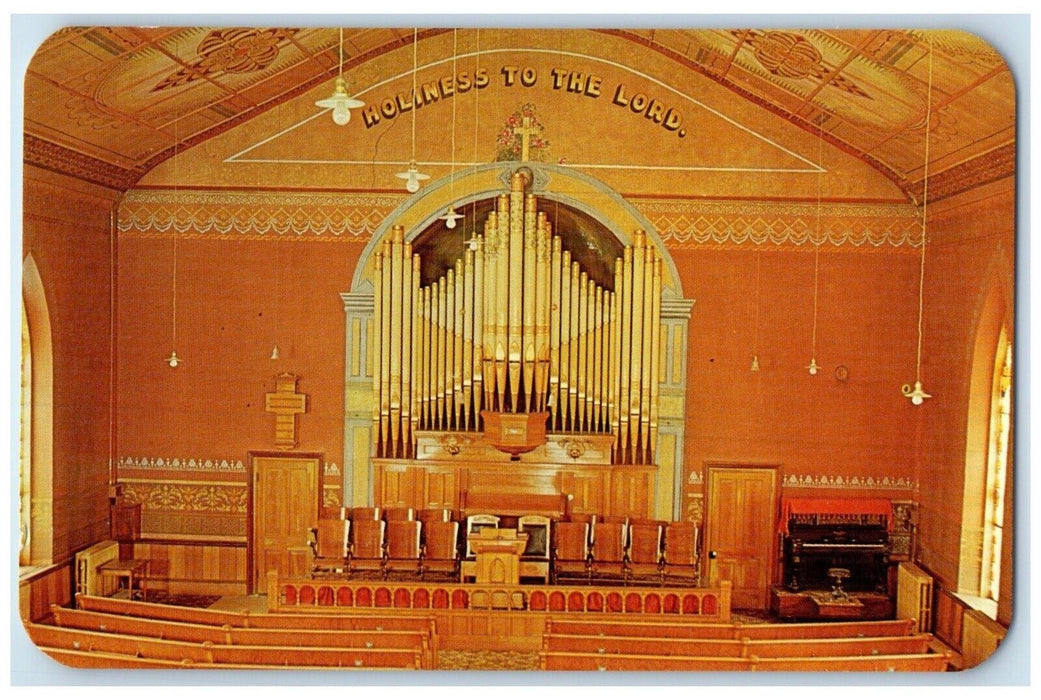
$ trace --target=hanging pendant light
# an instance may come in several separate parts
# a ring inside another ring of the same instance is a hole
[[[753,356],[750,371],[755,372],[760,372],[760,367],[757,350],[758,346],[759,312],[760,299],[761,269],[761,250],[757,249],[756,254],[757,258],[755,295],[755,316],[753,326],[754,333],[753,352]]]
[[[922,206],[919,282],[918,299],[917,340],[916,361],[916,378],[913,386],[906,384],[902,386],[901,391],[904,397],[909,398],[914,406],[922,405],[925,399],[933,396],[924,391],[921,380],[921,365],[924,289],[924,271],[927,235],[927,216],[931,114],[931,101],[933,74],[933,48],[930,40],[929,44],[925,134]]]
[[[816,376],[822,367],[816,363],[815,357],[816,349],[819,284],[819,266],[821,194],[822,152],[822,133],[823,113],[818,126],[818,159],[817,182],[816,239],[814,243],[814,284],[812,341],[811,360],[807,368],[811,376]]]
[[[406,189],[410,194],[418,191],[420,187],[420,181],[429,179],[429,176],[418,171],[415,157],[416,149],[415,143],[416,125],[416,116],[417,74],[418,70],[417,55],[418,29],[414,29],[413,46],[412,100],[411,119],[411,149],[412,155],[407,172],[396,173],[396,177],[406,180]]]
[[[177,334],[177,310],[176,306],[177,298],[177,233],[174,231],[173,245],[173,258],[172,267],[173,271],[172,280],[172,346],[174,349],[169,357],[164,360],[172,368],[178,367],[183,361],[178,357],[176,352]]]
[[[456,108],[457,102],[454,98],[452,101],[452,125],[451,156],[452,168],[450,174],[450,197],[454,202],[454,178],[456,147]],[[450,204],[446,213],[438,218],[445,221],[446,228],[452,229],[456,228],[457,220],[464,217],[457,213],[453,204]],[[453,29],[453,43],[452,76],[456,75],[457,37],[458,29]]]
[[[339,34],[339,74],[335,81],[334,93],[328,98],[316,101],[315,105],[319,107],[332,110],[333,121],[340,126],[346,125],[350,120],[350,109],[363,107],[365,103],[352,97],[347,90],[347,84],[343,74],[343,31],[340,27]]]
[[[172,336],[171,345],[173,349],[171,355],[163,360],[172,368],[177,368],[183,361],[176,354],[177,338],[177,233],[174,229],[172,237],[172,300],[171,304]],[[175,138],[173,158],[174,182],[174,196],[176,200],[179,177],[178,155],[177,151],[178,143],[177,124],[175,120],[174,124]]]
[[[274,347],[270,357],[271,360],[276,360],[280,359],[278,345],[277,347],[277,343]]]
[[[397,173],[397,177],[406,180],[406,190],[410,193],[414,193],[418,191],[420,187],[420,181],[429,179],[429,176],[418,171],[416,163],[413,159],[409,164],[408,171]]]

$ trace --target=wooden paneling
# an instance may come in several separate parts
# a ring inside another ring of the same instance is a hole
[[[25,581],[19,581],[19,614],[22,620],[38,621],[49,615],[51,604],[68,605],[72,598],[72,562],[66,564],[50,569]]]
[[[188,542],[177,543],[138,542],[134,547],[134,558],[151,560],[149,588],[176,594],[242,595],[246,593],[246,548],[244,543],[228,544],[215,544]]]
[[[653,513],[656,469],[653,465],[613,465],[486,463],[433,464],[425,461],[375,459],[374,463],[375,483],[375,504],[383,507],[450,508],[460,513],[464,492],[468,502],[486,504],[495,502],[500,495],[505,500],[526,496],[551,498],[562,494],[571,496],[570,513],[650,517]]]

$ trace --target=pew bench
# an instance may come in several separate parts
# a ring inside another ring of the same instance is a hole
[[[822,657],[789,657],[767,658],[751,657],[751,670],[773,672],[777,671],[792,672],[942,672],[947,670],[949,657],[945,654],[925,653],[926,654],[842,656]]]
[[[637,655],[711,657],[740,657],[744,655],[745,641],[729,639],[694,639],[650,637],[583,635],[560,635],[548,632],[543,639],[543,650],[553,652],[570,652],[597,655]]]
[[[541,670],[582,671],[703,671],[720,672],[743,671],[751,669],[751,659],[742,657],[721,657],[669,656],[631,653],[621,654],[591,655],[587,652],[549,651],[544,650],[539,653]]]
[[[67,628],[29,623],[25,625],[30,637],[38,647],[118,654],[132,657],[180,663],[251,666],[256,667],[384,668],[405,669],[423,669],[422,652],[417,649],[330,647],[311,647],[268,645],[263,646],[214,644],[210,642],[199,643]]]
[[[898,636],[909,636],[914,628],[915,622],[909,619],[883,621],[774,624],[770,623],[762,624],[687,622],[668,620],[650,622],[599,618],[586,620],[561,618],[549,618],[546,623],[546,633],[564,634],[704,639],[803,639]]]

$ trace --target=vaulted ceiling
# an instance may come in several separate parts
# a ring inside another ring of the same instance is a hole
[[[985,41],[967,32],[910,30],[607,29],[603,30],[560,30],[562,47],[570,35],[632,42],[632,62],[650,55],[668,62],[674,74],[686,71],[724,86],[735,96],[783,118],[863,161],[897,185],[913,201],[918,201],[925,172],[922,145],[929,115],[929,198],[942,197],[1010,174],[1014,169],[1016,113],[1014,79],[1000,54]],[[25,161],[124,191],[178,150],[199,144],[330,81],[340,68],[340,29],[334,28],[286,27],[109,27],[67,27],[46,38],[31,60],[25,78]],[[413,29],[344,28],[343,34],[344,73],[365,74],[365,67],[390,51],[412,46]],[[417,41],[450,48],[452,43],[428,41],[452,30],[429,28],[417,32]],[[426,62],[440,60],[424,52]]]

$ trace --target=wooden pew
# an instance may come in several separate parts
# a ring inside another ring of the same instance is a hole
[[[584,652],[548,651],[543,650],[539,653],[541,670],[583,671],[708,671],[721,672],[750,670],[751,659],[738,657],[729,657],[662,656],[650,654],[616,654],[594,655]]]
[[[410,630],[433,631],[434,617],[428,613],[394,609],[392,616],[382,609],[352,609],[350,614],[267,613],[235,612],[175,606],[77,594],[76,598],[79,609],[160,620],[165,620],[208,625],[264,629],[393,630],[404,631]]]
[[[544,634],[542,650],[554,652],[569,652],[599,655],[607,654],[704,657],[742,657],[746,645],[744,641],[731,639],[697,639],[621,636]]]
[[[258,667],[309,667],[422,669],[422,653],[416,649],[392,649],[308,647],[292,646],[245,646],[189,642],[34,624],[27,624],[26,628],[35,645],[45,648],[60,648],[78,651],[92,651],[183,663],[253,666]]]
[[[377,630],[373,629],[337,630],[301,628],[297,629],[264,629],[194,624],[83,610],[74,610],[52,606],[52,615],[57,626],[126,635],[158,638],[170,640],[235,645],[366,648],[379,649],[418,649],[422,655],[424,668],[435,668],[436,660],[431,650],[428,630]]]
[[[744,655],[762,658],[769,657],[843,657],[869,655],[918,655],[928,653],[933,636],[929,634],[917,634],[911,636],[799,639],[777,640],[757,640],[745,639],[743,643]]]
[[[384,609],[352,610],[350,614],[260,613],[223,611],[175,606],[77,594],[76,599],[78,609],[151,619],[216,626],[228,625],[236,628],[310,630],[316,629],[335,630],[418,631],[426,635],[433,656],[437,651],[437,639],[434,617],[428,613],[397,610],[390,616]]]
[[[751,657],[751,670],[755,671],[848,672],[942,672],[948,669],[949,654],[928,653],[926,654],[843,656],[821,657],[790,657],[768,658]]]
[[[61,663],[73,668],[114,669],[158,669],[239,670],[272,670],[274,667],[243,665],[199,663],[188,660],[180,662],[136,657],[128,655],[94,651],[81,651],[66,649],[40,647],[41,651]],[[314,666],[277,666],[278,670],[329,670],[324,667]],[[355,670],[374,671],[399,669],[343,667],[336,670]]]
[[[910,635],[914,627],[914,620],[901,620],[780,624],[704,623],[667,620],[649,622],[599,618],[582,619],[548,618],[546,624],[546,633],[563,634],[707,639],[802,639],[901,636]]]

